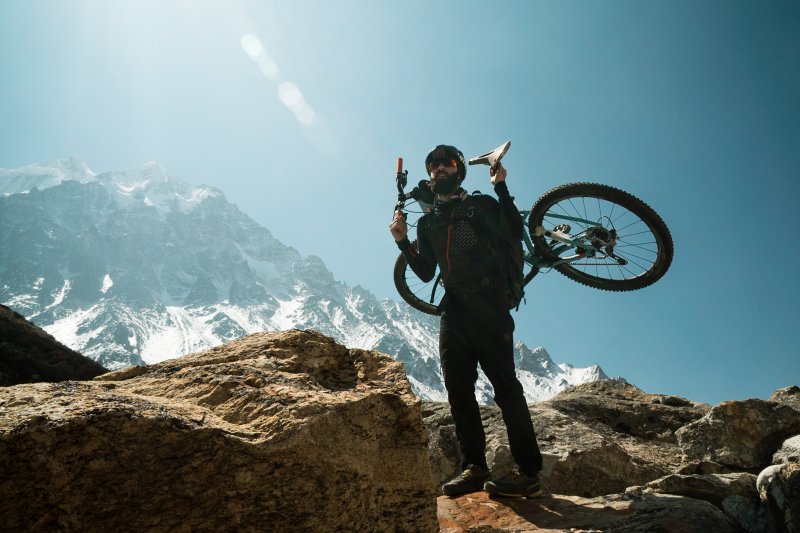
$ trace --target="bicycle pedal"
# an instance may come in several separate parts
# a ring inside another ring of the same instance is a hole
[[[559,244],[563,244],[563,240],[569,240],[570,236],[566,233],[554,229],[553,231],[548,232],[548,236],[552,237],[552,240],[547,245],[551,248]]]

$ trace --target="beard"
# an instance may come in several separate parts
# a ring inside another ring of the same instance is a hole
[[[449,195],[456,191],[460,183],[458,174],[454,174],[444,178],[440,178],[438,177],[431,180],[431,191],[436,194]]]

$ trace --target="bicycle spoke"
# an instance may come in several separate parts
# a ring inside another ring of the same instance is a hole
[[[618,232],[618,240],[619,240],[639,235],[646,234],[652,235],[652,232],[648,229],[643,231],[631,234],[621,235],[619,235],[619,229]]]
[[[642,261],[646,261],[650,263],[651,265],[654,264],[654,261],[643,257],[638,256],[628,251],[624,251],[624,256],[617,255],[626,259],[629,257],[633,257]]]

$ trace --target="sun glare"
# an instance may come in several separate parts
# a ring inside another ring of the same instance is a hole
[[[291,111],[297,121],[304,129],[308,138],[324,153],[332,154],[338,151],[335,140],[333,139],[329,130],[321,124],[317,115],[313,108],[309,105],[298,86],[290,81],[283,79],[279,68],[275,60],[270,57],[261,41],[256,35],[249,33],[242,36],[240,43],[243,51],[257,66],[264,76],[277,85],[277,94],[279,99],[287,109]]]

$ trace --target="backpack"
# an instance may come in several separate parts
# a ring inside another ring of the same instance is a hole
[[[485,219],[483,213],[477,212],[480,216],[468,218],[479,237],[483,242],[485,247],[493,256],[500,267],[508,309],[518,309],[520,304],[524,299],[524,288],[525,284],[524,273],[524,255],[522,239],[518,239],[504,234],[497,228],[491,228]],[[482,194],[478,191],[474,191],[473,196]]]

